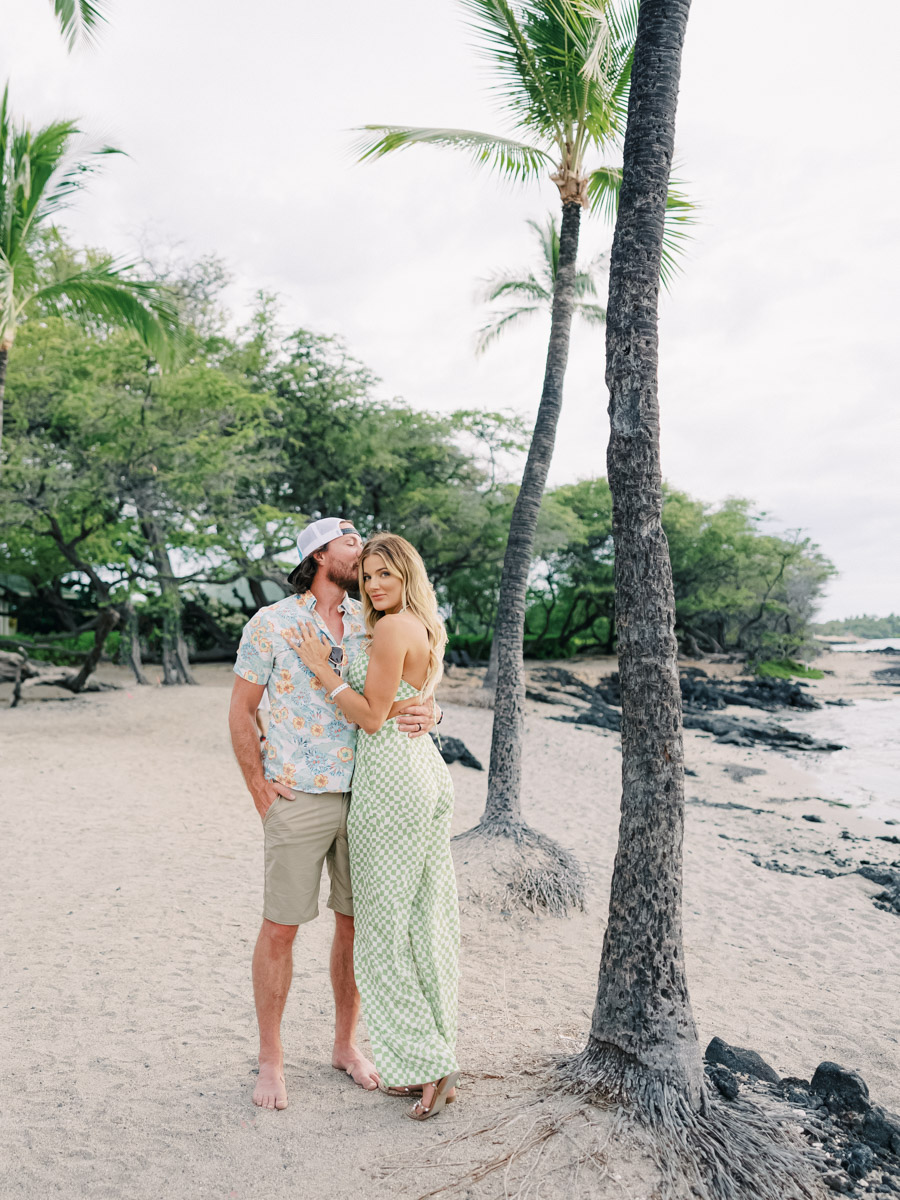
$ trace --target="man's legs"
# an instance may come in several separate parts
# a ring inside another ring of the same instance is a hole
[[[264,918],[254,951],[252,967],[254,995],[260,1038],[258,1082],[253,1094],[253,1102],[260,1107],[282,1109],[287,1108],[287,1097],[283,1069],[283,1049],[281,1041],[281,1020],[292,978],[292,945],[298,926],[279,924]]]
[[[378,1078],[374,1065],[361,1052],[354,1041],[360,1009],[360,997],[356,985],[353,967],[354,922],[352,918],[335,911],[335,931],[330,960],[331,978],[335,1001],[335,1035],[332,1059],[333,1067],[347,1071],[358,1085],[367,1090],[374,1090],[378,1084]]]

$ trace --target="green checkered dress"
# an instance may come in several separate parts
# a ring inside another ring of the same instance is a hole
[[[459,920],[456,884],[449,842],[454,790],[449,773],[431,737],[411,738],[399,731],[393,718],[372,736],[359,731],[348,826],[355,923],[354,967],[377,1070],[385,1086],[405,1086],[437,1080],[456,1069]],[[364,650],[353,659],[346,678],[357,692],[363,693],[369,659]],[[395,699],[411,699],[418,692],[402,680]]]

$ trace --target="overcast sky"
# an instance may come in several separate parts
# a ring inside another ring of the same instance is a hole
[[[463,407],[512,408],[532,418],[539,398],[549,322],[537,319],[476,360],[473,335],[485,316],[476,299],[478,279],[496,268],[531,265],[533,252],[525,220],[558,208],[557,188],[548,182],[518,190],[477,174],[464,159],[429,147],[361,167],[353,163],[351,128],[370,121],[502,130],[465,26],[463,7],[452,0],[347,0],[338,6],[280,0],[111,1],[111,22],[97,50],[66,55],[47,0],[2,0],[1,74],[11,80],[11,103],[31,124],[74,115],[92,138],[125,148],[66,223],[76,239],[128,254],[140,243],[173,244],[187,257],[220,254],[236,276],[228,298],[240,317],[258,287],[280,293],[284,324],[343,334],[351,350],[383,378],[385,392],[434,411]],[[710,503],[734,494],[753,498],[780,529],[803,528],[839,566],[821,617],[900,611],[900,480],[897,366],[897,281],[900,270],[897,61],[900,5],[876,0],[853,11],[833,0],[811,6],[775,0],[740,6],[694,0],[687,33],[677,131],[678,174],[703,210],[682,273],[660,308],[663,475],[673,484]],[[602,331],[575,330],[551,484],[604,473],[607,430]],[[585,258],[609,246],[611,231],[593,218],[583,224]]]

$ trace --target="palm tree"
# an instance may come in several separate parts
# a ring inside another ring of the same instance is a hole
[[[541,259],[537,272],[530,270],[497,273],[485,280],[482,297],[485,302],[493,303],[499,300],[518,301],[504,311],[493,314],[491,320],[479,330],[476,342],[476,353],[481,354],[513,325],[539,313],[550,313],[559,265],[560,232],[559,224],[554,215],[550,213],[543,224],[532,219],[527,222],[539,243]],[[575,299],[572,312],[594,327],[605,324],[605,308],[591,300],[598,295],[597,273],[606,264],[606,255],[600,255],[575,274]]]
[[[530,219],[527,223],[536,235],[541,250],[541,262],[536,275],[534,271],[501,272],[487,278],[483,292],[483,299],[490,303],[503,298],[519,299],[519,303],[501,313],[497,313],[479,332],[476,341],[476,353],[481,354],[515,323],[541,312],[551,312],[553,297],[559,265],[559,226],[554,214],[549,214],[544,224]],[[605,323],[605,308],[587,299],[598,296],[597,272],[606,262],[606,255],[601,255],[575,274],[575,300],[573,306],[574,315],[582,317],[588,324],[599,326]],[[499,669],[497,639],[492,636],[488,666],[482,681],[482,689],[492,697],[496,690]]]
[[[609,391],[610,435],[606,463],[612,496],[618,650],[622,697],[622,802],[620,832],[590,1040],[578,1068],[583,1071],[609,1066],[614,1073],[642,1075],[662,1065],[665,1075],[696,1109],[703,1095],[703,1068],[683,968],[681,911],[684,792],[682,724],[671,564],[661,521],[662,500],[657,385],[657,315],[662,237],[671,162],[681,53],[690,0],[642,0],[624,155],[624,174],[611,258],[606,345],[606,380]]]
[[[564,1076],[580,1090],[628,1108],[649,1126],[657,1143],[656,1158],[671,1176],[682,1173],[678,1194],[773,1200],[818,1194],[799,1155],[790,1149],[775,1123],[747,1105],[722,1104],[708,1095],[685,974],[682,929],[682,850],[684,819],[683,739],[671,563],[661,520],[662,498],[657,379],[659,274],[682,50],[691,0],[641,0],[624,156],[623,184],[611,256],[606,367],[611,431],[606,464],[612,496],[617,630],[622,709],[622,794],[620,829],[591,1028],[586,1049],[563,1065]]]
[[[132,264],[117,263],[111,258],[80,264],[41,256],[43,234],[54,217],[69,204],[86,183],[102,158],[118,152],[108,146],[84,158],[73,157],[72,149],[79,132],[72,121],[57,121],[34,131],[23,125],[15,130],[9,113],[7,85],[0,103],[0,446],[2,450],[3,402],[7,363],[18,325],[33,311],[61,313],[86,322],[130,328],[139,336],[152,355],[166,362],[180,341],[177,307],[170,290],[156,283],[135,277]]]
[[[573,856],[523,823],[520,800],[525,691],[523,648],[526,590],[539,508],[552,455],[562,398],[572,319],[576,302],[576,261],[582,208],[614,211],[622,170],[610,157],[616,155],[623,135],[639,0],[602,0],[587,7],[576,0],[465,0],[476,41],[494,71],[505,114],[521,135],[517,137],[460,129],[368,125],[358,147],[363,161],[418,145],[437,145],[466,153],[479,164],[514,182],[530,182],[547,173],[558,188],[562,208],[557,269],[552,292],[551,327],[541,399],[521,484],[513,512],[501,579],[497,625],[498,669],[487,802],[480,824],[462,836],[464,861],[474,877],[484,872],[484,863],[472,863],[487,852],[497,879],[512,871],[513,882],[503,898],[558,911],[583,902],[582,874]]]
[[[98,28],[106,19],[103,10],[104,4],[96,0],[50,0],[60,29],[70,51],[77,42],[81,41],[89,44],[95,40]]]

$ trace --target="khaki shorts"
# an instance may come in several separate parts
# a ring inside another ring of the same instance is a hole
[[[337,912],[349,916],[353,915],[347,834],[349,793],[328,793],[312,794],[295,790],[293,801],[279,795],[267,811],[264,819],[265,849],[265,881],[264,918],[279,924],[298,925],[316,918],[323,863],[327,865],[331,886],[327,906]]]

